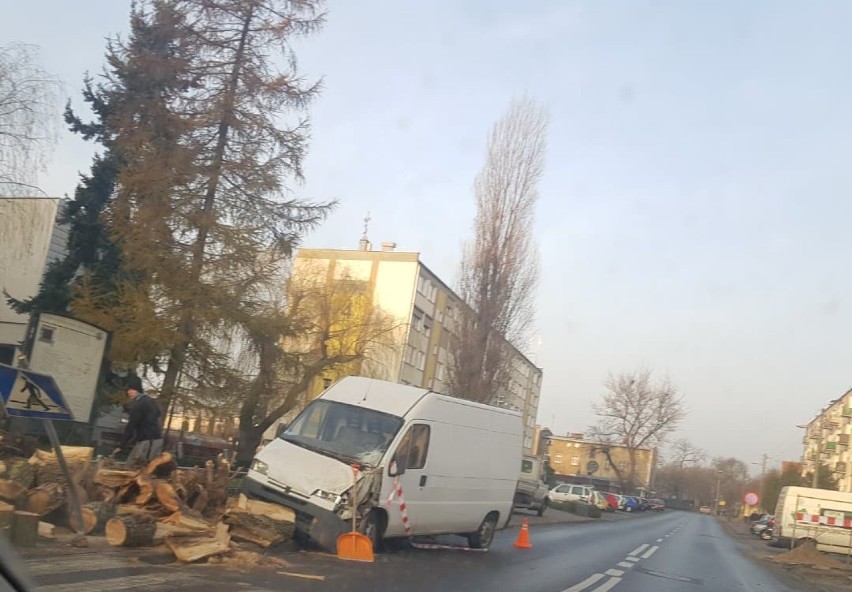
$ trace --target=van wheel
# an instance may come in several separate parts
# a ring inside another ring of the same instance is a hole
[[[538,509],[537,514],[539,517],[543,516],[543,515],[548,505],[546,497],[545,499],[543,499]]]
[[[383,536],[386,526],[386,519],[384,513],[373,508],[368,514],[363,523],[363,534],[371,540],[374,552],[381,552],[383,545]]]
[[[470,547],[480,549],[488,549],[493,541],[497,522],[497,514],[493,512],[486,516],[475,533],[470,534],[467,536]]]

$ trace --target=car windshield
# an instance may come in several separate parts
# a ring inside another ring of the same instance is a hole
[[[347,461],[357,461],[366,465],[375,466],[379,463],[390,443],[404,422],[401,418],[378,411],[322,399],[311,403],[279,437],[284,440],[327,455]]]

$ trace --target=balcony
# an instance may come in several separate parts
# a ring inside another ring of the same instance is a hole
[[[829,442],[825,442],[825,447],[824,451],[828,452],[832,452],[836,451],[837,446],[837,442],[833,441],[827,441]]]
[[[849,445],[850,435],[848,434],[840,434],[838,437],[838,445],[843,446],[847,446]]]

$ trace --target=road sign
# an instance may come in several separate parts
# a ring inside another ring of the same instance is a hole
[[[590,475],[596,473],[599,468],[599,463],[593,460],[589,460],[587,464],[587,471]]]
[[[744,497],[744,501],[746,505],[752,506],[756,506],[759,502],[759,496],[753,492],[748,492]]]
[[[9,416],[13,416],[57,420],[73,420],[74,418],[60,390],[51,376],[31,371],[0,364],[0,397]]]

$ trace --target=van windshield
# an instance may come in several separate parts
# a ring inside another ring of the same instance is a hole
[[[380,462],[390,443],[403,424],[403,420],[399,417],[373,410],[337,402],[320,399],[312,402],[308,406],[279,437],[284,440],[345,461],[357,461],[366,465],[375,466]]]

